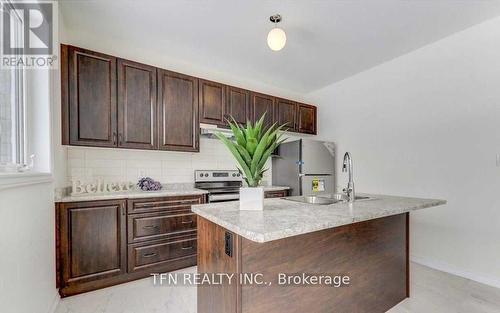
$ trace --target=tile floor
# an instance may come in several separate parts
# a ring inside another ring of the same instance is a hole
[[[500,313],[500,289],[498,289],[432,269],[412,262],[411,271],[411,298],[405,300],[388,312],[389,313]],[[196,287],[152,287],[152,279],[149,278],[121,285],[63,299],[58,306],[56,313],[196,313]],[[180,272],[186,272],[195,271],[196,267],[191,267]]]

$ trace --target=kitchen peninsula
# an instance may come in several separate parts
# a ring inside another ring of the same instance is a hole
[[[233,273],[237,274],[260,273],[270,285],[228,284],[221,286],[198,286],[198,313],[250,313],[335,312],[339,313],[352,312],[383,313],[409,296],[409,212],[415,210],[446,204],[443,200],[409,198],[370,194],[371,200],[358,201],[352,204],[342,202],[329,205],[316,205],[296,202],[283,199],[266,199],[264,211],[239,211],[239,202],[234,202],[194,205],[191,210],[198,215],[198,273]],[[350,277],[350,285],[339,288],[328,286],[293,286],[276,284],[279,273],[346,275]]]

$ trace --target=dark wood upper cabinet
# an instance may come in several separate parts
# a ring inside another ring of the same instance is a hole
[[[297,131],[301,133],[313,134],[317,134],[317,120],[316,107],[311,105],[303,104],[299,103],[297,111]]]
[[[232,116],[235,120],[237,122],[241,124],[246,124],[247,120],[250,116],[250,91],[230,86],[226,86],[227,91],[227,95],[226,99],[227,107],[226,111],[228,116]]]
[[[68,89],[69,113],[69,143],[73,145],[86,145],[102,147],[115,147],[117,143],[117,135],[116,131],[117,119],[116,74],[116,58],[111,56],[75,47],[69,45],[67,64],[62,61],[62,66],[68,65],[68,86],[62,87]]]
[[[66,288],[71,290],[72,286],[101,279],[112,277],[126,273],[127,269],[126,236],[126,200],[109,200],[105,201],[66,203],[62,204],[59,211],[60,231],[59,236],[60,240],[61,280]]]
[[[226,91],[225,93],[226,86],[222,84],[210,81],[199,79],[199,115],[201,123],[206,123],[220,125],[225,125],[226,96]]]
[[[124,148],[153,149],[157,149],[156,115],[157,111],[156,90],[156,81],[157,77],[156,68],[154,67],[122,59],[118,59],[117,67],[118,71],[117,75],[118,81],[118,146]]]
[[[266,114],[263,125],[265,129],[266,128],[271,126],[275,121],[274,115],[275,111],[275,99],[273,96],[252,92],[251,95],[251,120],[256,123],[261,117],[265,112]]]
[[[248,121],[256,122],[266,112],[264,126],[268,127],[276,122],[280,124],[287,123],[288,130],[308,134],[316,134],[316,107],[227,85],[161,69],[100,53],[68,45],[61,45],[61,86],[62,144],[67,145],[102,147],[113,147],[154,150],[167,150],[193,152],[199,152],[199,122],[227,127],[227,120],[231,115],[239,124],[244,124]]]
[[[187,75],[159,69],[158,72],[158,83],[159,139],[160,139],[159,148],[161,150],[191,151],[195,152],[199,151],[199,131],[198,108],[198,79]]]
[[[286,124],[285,127],[289,131],[296,131],[297,127],[297,122],[296,118],[297,114],[297,103],[289,100],[277,98],[276,103],[276,112],[275,116],[276,118],[276,122],[280,125]]]

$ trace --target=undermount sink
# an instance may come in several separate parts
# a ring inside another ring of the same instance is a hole
[[[348,200],[348,199],[347,195],[338,193],[331,196],[323,196],[326,198],[332,198],[336,200],[347,202]],[[365,196],[355,196],[355,201],[366,200],[374,199],[373,197]]]
[[[323,197],[317,196],[294,196],[285,198],[287,200],[312,204],[323,205],[333,204],[341,201],[343,200],[339,200],[332,198]]]
[[[347,196],[343,194],[332,194],[334,195],[314,196],[294,196],[283,198],[286,200],[312,204],[319,205],[327,205],[342,202],[347,202],[348,200]],[[367,196],[355,196],[355,201],[369,200],[374,198]]]
[[[305,201],[305,202],[313,204],[321,204],[319,205],[331,204],[342,201],[340,200],[330,198],[315,196],[305,196],[303,197]]]

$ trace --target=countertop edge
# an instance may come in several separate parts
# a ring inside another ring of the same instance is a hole
[[[141,199],[148,198],[169,197],[184,196],[197,195],[203,195],[209,193],[204,190],[198,190],[194,189],[192,190],[181,191],[171,190],[167,190],[159,192],[143,192],[139,191],[132,193],[124,193],[96,194],[80,196],[66,196],[58,199],[54,199],[55,204],[56,203],[85,202],[90,201],[103,201],[108,200],[131,199]]]
[[[184,190],[166,189],[159,191],[154,191],[150,192],[137,190],[137,191],[121,193],[120,192],[114,193],[88,194],[77,196],[73,196],[69,195],[54,199],[55,203],[83,202],[88,201],[103,201],[108,200],[131,199],[153,198],[157,197],[161,197],[199,195],[208,194],[209,192],[205,190],[194,188],[190,189]],[[277,191],[290,189],[290,187],[284,186],[263,186],[265,192],[268,191]]]
[[[437,199],[421,199],[433,202],[427,203],[402,209],[396,209],[392,212],[388,212],[378,215],[375,214],[366,218],[345,218],[337,223],[326,223],[323,225],[315,225],[305,229],[293,229],[281,230],[274,232],[260,233],[239,228],[233,224],[232,224],[220,219],[214,215],[208,214],[201,209],[196,208],[196,206],[192,206],[192,212],[234,233],[254,242],[260,243],[264,243],[272,241],[306,234],[314,232],[361,222],[397,215],[428,208],[447,204],[447,200]],[[283,233],[294,233],[289,235]],[[343,217],[339,216],[339,220]]]

